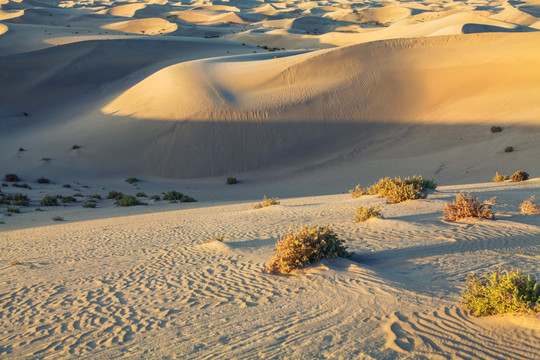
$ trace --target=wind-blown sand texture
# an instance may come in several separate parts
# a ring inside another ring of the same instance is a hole
[[[0,358],[208,358],[365,359],[429,358],[537,359],[540,352],[540,319],[538,315],[474,318],[460,307],[460,297],[467,274],[513,267],[540,276],[540,215],[520,215],[519,203],[535,194],[540,199],[540,6],[537,1],[389,1],[385,3],[352,1],[106,1],[0,0],[0,176],[16,172],[32,189],[1,185],[1,192],[28,194],[31,204],[8,217],[7,204],[0,207]],[[269,275],[260,271],[272,256],[275,241],[290,227],[303,224],[330,225],[356,255],[351,259],[324,260],[288,276]],[[383,176],[407,176],[416,174],[435,179],[440,186],[425,199],[392,205],[374,195],[353,199],[346,192],[360,182],[364,187]],[[444,222],[441,209],[458,193],[471,191],[483,201],[498,195],[494,220]],[[200,200],[196,203],[176,204],[140,198],[149,205],[130,208],[115,207],[112,200],[97,200],[97,210],[80,206],[95,193],[104,198],[110,190],[151,195],[177,189]],[[383,217],[360,224],[354,221],[355,208],[380,204]],[[528,171],[532,179],[522,183],[488,183],[496,171],[509,175],[518,170]],[[76,202],[57,207],[39,206],[44,194],[79,195]],[[281,205],[255,210],[250,207],[264,195],[280,197]],[[224,235],[225,242],[203,243],[214,235]],[[239,184],[225,185],[228,176],[237,176]],[[51,179],[52,184],[36,184],[41,175]],[[503,126],[502,133],[490,133],[493,125]],[[141,180],[131,185],[123,180],[135,176]],[[66,220],[53,223],[54,215]]]

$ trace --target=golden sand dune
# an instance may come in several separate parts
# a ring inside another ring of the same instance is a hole
[[[138,10],[143,9],[147,6],[146,4],[142,3],[132,3],[134,4],[130,4],[115,6],[109,9],[103,11],[102,13],[111,15],[116,16],[129,17],[133,17]]]
[[[103,29],[119,31],[130,33],[153,35],[157,35],[169,33],[178,29],[177,25],[166,20],[159,18],[144,18],[146,19],[141,19],[125,21],[109,24],[102,26]]]

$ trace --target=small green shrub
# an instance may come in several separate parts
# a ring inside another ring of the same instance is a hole
[[[45,211],[44,210],[40,208],[36,208],[35,211],[41,212]]]
[[[64,218],[60,216],[55,216],[51,219],[54,221],[64,221]]]
[[[510,180],[513,182],[518,182],[525,181],[529,179],[529,175],[527,172],[521,171],[517,171],[511,176]]]
[[[110,191],[107,196],[107,199],[115,199],[117,200],[121,199],[124,195],[123,193],[115,191]]]
[[[20,181],[20,177],[15,174],[6,174],[4,178],[5,181],[8,182],[16,182]]]
[[[502,175],[497,172],[496,172],[495,176],[491,179],[495,182],[503,182],[509,179],[510,177],[507,175]]]
[[[498,133],[502,131],[504,129],[500,126],[492,126],[490,130],[491,130],[492,133]]]
[[[84,208],[95,208],[97,207],[97,203],[95,202],[88,201],[90,202],[85,202],[83,205]]]
[[[349,192],[352,198],[357,198],[364,195],[368,194],[368,192],[367,190],[362,188],[360,184],[357,184],[354,189],[349,190]]]
[[[378,207],[373,206],[371,207],[361,207],[357,208],[355,214],[355,218],[357,222],[364,222],[372,218],[382,216],[381,212],[378,208]]]
[[[136,197],[149,197],[143,192],[138,192],[136,195]]]
[[[152,195],[150,199],[156,201],[160,201],[161,199],[159,195]]]
[[[304,225],[293,231],[291,229],[275,244],[275,250],[277,253],[270,261],[265,270],[270,273],[288,273],[306,264],[314,262],[323,258],[348,257],[354,255],[348,251],[344,245],[345,241],[338,238],[332,229],[327,226],[323,227],[319,226],[311,227]]]
[[[36,182],[40,184],[48,184],[50,183],[50,179],[43,177],[41,177],[37,179]]]
[[[46,162],[50,161],[51,159],[47,157],[43,157],[41,160],[41,161]]]
[[[135,177],[132,177],[128,178],[124,181],[130,184],[132,184],[138,181],[139,180]]]
[[[191,197],[175,191],[169,191],[163,196],[163,200],[166,200],[172,202],[196,202],[196,200],[195,199]]]
[[[147,205],[147,204],[140,201],[135,197],[131,195],[123,195],[122,198],[121,198],[114,202],[115,205],[125,207],[140,205]]]
[[[515,269],[502,272],[500,270],[486,274],[481,278],[475,275],[468,275],[466,289],[462,295],[464,307],[475,316],[493,315],[497,314],[514,313],[534,312],[540,310],[540,285],[533,276],[526,275]]]
[[[505,147],[504,151],[508,153],[511,152],[515,151],[514,150],[513,146],[509,146]]]
[[[63,184],[62,187],[65,188],[71,188],[71,185],[69,184]]]
[[[18,183],[14,183],[13,185],[12,183],[12,187],[23,188],[28,189],[32,189],[28,184],[24,183],[20,184]]]
[[[72,150],[76,150],[81,148],[81,146],[77,145],[72,145]]]
[[[79,192],[80,193],[76,193],[72,196],[77,197],[81,197],[81,198],[85,196],[83,194]]]
[[[493,219],[494,215],[489,206],[480,203],[478,198],[473,198],[470,193],[465,194],[459,193],[452,203],[446,203],[443,212],[444,216],[446,220],[455,221],[471,218],[480,218]]]
[[[16,193],[11,196],[12,202],[13,200],[13,205],[22,206],[28,206],[30,202],[28,196],[20,193]]]
[[[535,200],[535,195],[533,195],[528,199],[527,199],[520,204],[520,209],[523,214],[531,215],[540,213],[539,206],[534,202]]]
[[[229,177],[228,179],[227,177],[227,183],[228,185],[232,185],[237,183],[237,179],[233,177]]]
[[[20,213],[20,209],[15,207],[10,207],[12,206],[6,208],[7,212],[12,213]]]
[[[46,194],[44,198],[40,201],[40,205],[45,206],[58,206],[58,200],[56,196],[53,196]]]

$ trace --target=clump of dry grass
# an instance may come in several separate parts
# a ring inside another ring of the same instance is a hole
[[[271,198],[267,198],[265,194],[261,203],[258,203],[251,206],[255,209],[259,209],[265,207],[276,205],[279,205],[280,203],[279,199],[276,197]]]
[[[354,189],[349,190],[349,192],[352,198],[357,198],[364,195],[367,195],[368,193],[367,189],[362,188],[360,184],[357,184]]]
[[[503,182],[507,180],[509,180],[510,177],[507,175],[503,175],[496,172],[495,176],[491,179],[495,182]]]
[[[221,242],[223,242],[225,238],[223,235],[217,235],[203,242],[204,243],[211,243],[216,241]]]
[[[455,221],[470,218],[482,218],[491,219],[495,216],[489,207],[479,202],[478,198],[472,197],[470,193],[465,194],[458,194],[452,203],[446,203],[443,213],[446,220]]]
[[[314,262],[323,258],[350,257],[354,254],[347,251],[344,245],[345,241],[338,238],[332,229],[328,226],[323,227],[319,226],[310,227],[306,224],[293,231],[290,229],[276,244],[275,250],[277,253],[270,261],[265,270],[270,273],[288,273],[306,264]]]
[[[381,212],[377,206],[373,206],[369,207],[361,207],[357,208],[355,214],[355,218],[357,222],[364,222],[372,218],[377,217],[382,215]]]
[[[535,195],[533,195],[528,199],[524,200],[520,205],[520,209],[523,214],[529,214],[527,215],[537,214],[540,212],[539,207],[534,201],[535,199]]]
[[[16,259],[11,262],[11,266],[15,266],[23,264],[17,259]]]
[[[493,196],[492,198],[485,200],[484,199],[484,204],[489,205],[489,206],[496,205],[497,203],[498,196]]]

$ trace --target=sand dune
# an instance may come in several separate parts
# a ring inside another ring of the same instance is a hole
[[[0,0],[0,176],[13,172],[22,177],[18,188],[2,181],[0,193],[28,195],[31,206],[17,206],[18,212],[0,203],[0,358],[65,358],[302,359],[323,358],[364,359],[535,358],[540,351],[539,315],[475,318],[461,308],[460,297],[468,273],[515,267],[538,277],[540,216],[520,214],[519,203],[533,195],[540,199],[540,16],[538,0],[492,2],[472,0],[407,2],[234,0],[226,2],[209,0],[181,1],[156,0],[100,1]],[[290,225],[330,225],[356,255],[351,259],[323,260],[282,277],[261,272],[272,255],[274,244]],[[364,187],[384,176],[408,176],[416,174],[435,179],[440,186],[426,198],[393,205],[375,195],[352,199],[346,192],[360,182]],[[495,220],[444,221],[441,212],[445,203],[464,191],[494,203]],[[106,196],[113,190],[138,196],[147,206],[118,207]],[[197,203],[170,203],[149,198],[174,189],[196,198]],[[533,179],[520,183],[488,183],[496,171],[508,175],[521,169]],[[384,216],[361,224],[353,220],[358,206],[379,206]],[[279,197],[282,204],[254,211],[251,206],[265,195]],[[56,207],[39,204],[45,193],[66,198],[68,202]],[[224,242],[205,243],[216,234],[226,237]],[[226,186],[226,177],[237,177],[240,183]],[[93,195],[97,208],[82,207]],[[39,176],[51,179],[49,184],[37,183]],[[491,133],[493,125],[502,126],[502,132]],[[140,179],[131,185],[124,180],[129,177]]]

